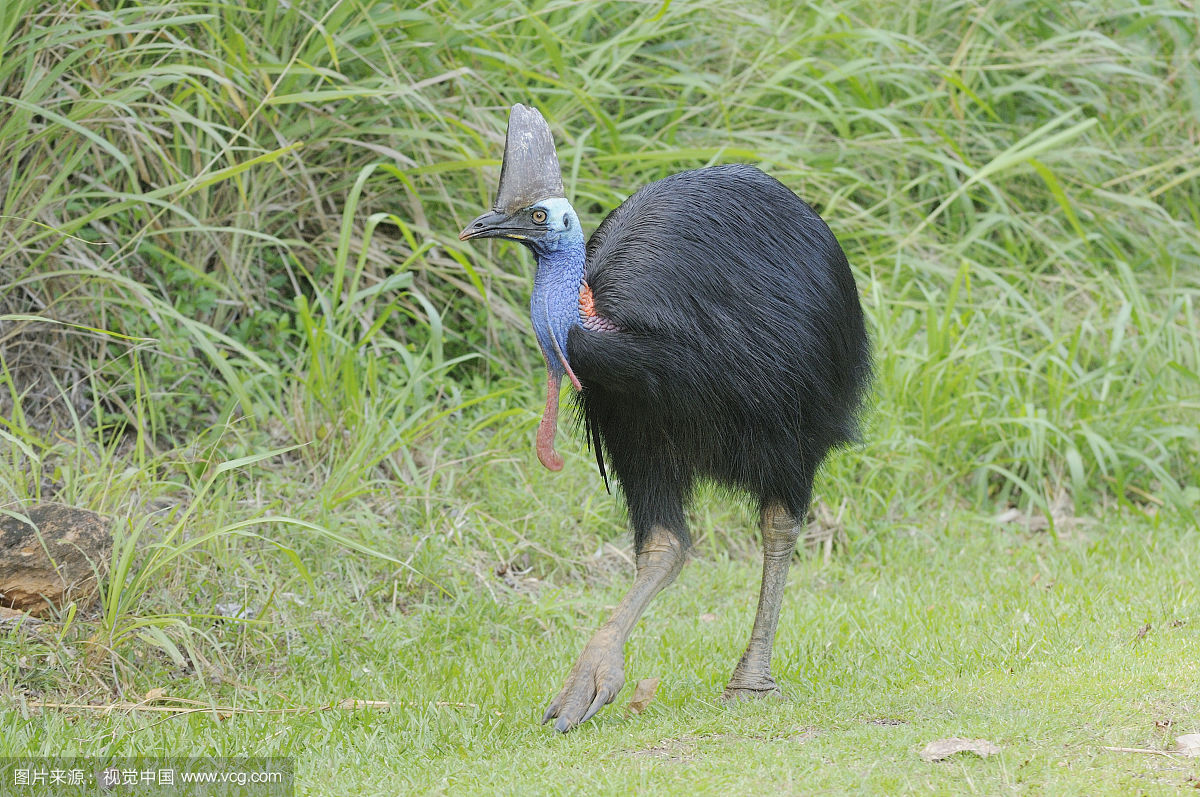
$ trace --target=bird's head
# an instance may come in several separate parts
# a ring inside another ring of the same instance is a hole
[[[498,192],[492,209],[476,218],[460,234],[460,241],[481,238],[504,238],[520,242],[539,255],[579,243],[583,240],[578,217],[566,198],[550,128],[537,109],[517,104],[511,110]]]
[[[460,241],[478,238],[504,238],[522,243],[539,255],[581,242],[583,238],[578,217],[568,200],[562,197],[548,197],[510,213],[502,210],[492,210],[479,216],[460,233]]]

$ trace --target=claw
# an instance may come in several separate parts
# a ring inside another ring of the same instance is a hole
[[[608,689],[601,689],[597,694],[587,711],[581,719],[580,723],[585,722],[595,715],[603,706],[608,704],[611,700],[612,696]]]
[[[572,725],[565,717],[559,717],[554,726],[554,730],[559,733],[563,733],[564,734],[571,729]]]

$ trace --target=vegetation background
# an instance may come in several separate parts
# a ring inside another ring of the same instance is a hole
[[[623,791],[1160,791],[1200,783],[1196,762],[1175,756],[1112,753],[1105,746],[1168,750],[1175,734],[1200,731],[1200,555],[1200,14],[1191,0],[904,0],[633,2],[188,2],[8,0],[0,11],[0,507],[11,513],[43,500],[91,508],[114,520],[115,550],[99,608],[73,607],[40,628],[0,628],[0,753],[295,755],[300,793]],[[693,511],[697,559],[634,634],[629,678],[663,676],[659,699],[640,717],[615,707],[565,739],[535,724],[589,630],[626,585],[630,568],[622,507],[605,493],[582,442],[561,443],[567,470],[545,473],[532,454],[542,367],[525,315],[532,261],[518,246],[459,244],[456,232],[491,202],[509,104],[535,103],[554,127],[569,193],[589,229],[638,186],[680,170],[731,160],[759,164],[816,207],[847,249],[870,321],[879,371],[866,443],[833,459],[819,479],[812,554],[798,556],[776,669],[793,702],[727,708],[714,701],[745,640],[758,584],[749,509],[705,493]],[[915,755],[925,741],[949,735],[987,736],[1004,749],[997,758],[928,765]],[[354,711],[343,700],[389,701]]]

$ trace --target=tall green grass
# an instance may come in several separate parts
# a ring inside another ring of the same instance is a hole
[[[589,227],[639,186],[675,171],[728,160],[755,162],[791,186],[829,221],[852,261],[875,339],[878,376],[866,444],[833,460],[819,484],[823,502],[841,506],[850,543],[876,542],[947,507],[995,513],[1013,504],[1057,524],[1072,513],[1107,518],[1116,510],[1177,512],[1193,523],[1200,496],[1200,78],[1197,11],[1169,0],[1053,4],[1038,0],[787,3],[393,3],[371,0],[286,4],[11,2],[0,13],[0,503],[56,498],[102,510],[139,529],[147,514],[199,500],[194,488],[212,466],[298,445],[189,511],[185,538],[275,514],[300,519],[397,558],[369,587],[328,536],[283,546],[335,583],[433,596],[478,555],[502,561],[532,553],[543,572],[578,569],[600,540],[620,537],[623,522],[576,444],[568,473],[550,480],[530,464],[539,362],[525,319],[531,260],[515,246],[465,247],[455,233],[491,199],[508,104],[534,102],[555,127],[568,190]],[[744,549],[744,517],[697,508],[704,545]],[[272,595],[272,578],[239,566],[242,542],[204,544],[247,591]],[[178,611],[187,576],[153,610]]]

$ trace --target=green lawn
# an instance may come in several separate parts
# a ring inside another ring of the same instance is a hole
[[[396,609],[384,594],[353,602],[337,595],[291,610],[291,638],[275,640],[277,653],[209,685],[162,671],[136,678],[130,689],[234,707],[240,712],[227,716],[24,709],[17,703],[3,716],[0,753],[151,755],[181,749],[209,755],[293,755],[301,794],[392,793],[622,793],[649,788],[656,793],[867,792],[1165,794],[1200,782],[1200,759],[1110,751],[1105,746],[1171,750],[1175,736],[1200,731],[1200,606],[1197,534],[1172,523],[1117,516],[1111,530],[1080,532],[1058,540],[963,513],[906,530],[874,555],[797,561],[784,611],[775,668],[787,699],[725,705],[718,695],[744,645],[753,611],[758,568],[744,561],[699,556],[653,606],[628,646],[628,679],[662,678],[657,697],[641,716],[626,712],[631,686],[593,721],[563,737],[538,724],[541,711],[606,606],[617,600],[628,573],[591,584],[506,581],[486,570],[478,593]],[[953,736],[989,739],[1002,752],[984,760],[968,754],[929,764],[917,755],[926,742]],[[352,711],[328,706],[347,699],[388,701],[392,708]],[[22,641],[4,641],[7,678],[22,675],[11,663]],[[257,715],[278,708],[298,713]]]

